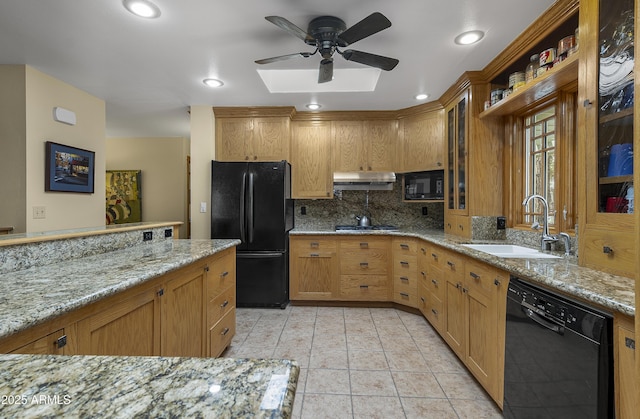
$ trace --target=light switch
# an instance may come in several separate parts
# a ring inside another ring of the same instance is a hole
[[[207,203],[205,202],[201,202],[200,205],[200,212],[202,213],[206,213],[207,209]]]

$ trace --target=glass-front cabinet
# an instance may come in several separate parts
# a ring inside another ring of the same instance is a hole
[[[597,104],[598,122],[597,132],[598,172],[598,212],[617,213],[633,213],[633,130],[634,108],[634,0],[600,0],[599,26],[598,100]]]
[[[579,29],[581,56],[579,67],[578,156],[583,159],[583,176],[579,176],[580,190],[584,197],[579,216],[579,260],[581,265],[625,276],[633,276],[635,271],[635,235],[633,164],[635,103],[634,98],[634,71],[635,67],[634,26],[635,0],[586,0],[580,2],[580,24]]]
[[[467,123],[467,104],[468,100],[466,92],[452,105],[446,110],[447,120],[447,183],[448,187],[447,206],[448,210],[457,214],[468,215],[466,197],[467,184],[466,186],[467,170],[467,149],[466,145]]]

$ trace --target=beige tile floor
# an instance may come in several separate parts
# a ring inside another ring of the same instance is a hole
[[[423,317],[391,308],[355,308],[290,306],[285,309],[237,309],[237,331],[231,345],[222,356],[228,357],[277,358],[295,359],[302,366],[294,407],[293,418],[386,418],[502,418],[500,410]]]

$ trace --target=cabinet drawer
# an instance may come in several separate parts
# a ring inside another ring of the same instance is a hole
[[[444,313],[443,304],[442,300],[432,293],[429,293],[427,301],[427,309],[425,315],[427,319],[434,327],[437,331],[442,331],[444,327]]]
[[[399,255],[394,253],[394,265],[393,269],[394,275],[412,275],[415,277],[418,271],[417,266],[417,257],[408,255]]]
[[[389,264],[388,251],[384,249],[347,250],[341,248],[340,257],[340,266],[341,274],[367,274],[386,275],[389,270]]]
[[[368,236],[362,236],[361,238],[355,239],[340,239],[340,250],[355,250],[378,249],[389,250],[389,243],[388,239],[382,239],[374,237]]]
[[[393,301],[400,304],[411,307],[416,308],[418,307],[417,302],[417,291],[414,291],[396,290],[394,286],[393,297]]]
[[[629,231],[614,231],[598,229],[588,229],[584,234],[584,250],[581,244],[580,252],[580,256],[583,257],[584,264],[588,267],[601,270],[628,277],[633,277],[635,270],[635,240],[633,228]]]
[[[446,256],[448,253],[440,247],[436,246],[431,246],[427,248],[427,257],[429,261],[430,266],[435,267],[441,268],[446,265]]]
[[[230,343],[235,333],[236,321],[235,308],[232,308],[224,317],[209,330],[210,357],[218,357]]]
[[[383,275],[341,275],[340,288],[340,298],[348,300],[377,301],[388,301],[389,291],[387,276]]]
[[[394,254],[403,255],[413,255],[413,256],[417,255],[418,246],[416,241],[412,239],[402,239],[394,238],[392,247]]]
[[[432,268],[428,274],[425,284],[428,291],[442,299],[444,298],[446,286],[446,281],[443,274],[441,270]]]
[[[465,279],[466,283],[470,289],[478,291],[488,296],[492,294],[495,290],[496,270],[490,267],[490,266],[467,261],[465,264]]]
[[[404,275],[394,275],[393,282],[394,291],[398,291],[407,292],[415,294],[418,288],[418,281],[415,275],[410,276]]]
[[[235,270],[236,262],[235,255],[229,255],[215,261],[209,268],[207,275],[207,295],[208,297],[207,301],[211,301],[226,289],[232,286],[235,288],[235,278],[236,280]]]
[[[442,271],[445,277],[458,274],[463,276],[464,272],[464,260],[459,256],[451,252],[443,252]]]
[[[216,323],[236,306],[236,287],[229,287],[216,297],[208,302],[207,307],[207,324],[212,325]]]
[[[471,237],[471,218],[467,216],[459,215],[451,215],[445,218],[445,233],[451,234],[463,237]]]
[[[291,247],[292,251],[311,252],[326,251],[335,252],[337,247],[337,240],[324,237],[317,237],[314,236],[306,238],[296,238],[291,240]]]

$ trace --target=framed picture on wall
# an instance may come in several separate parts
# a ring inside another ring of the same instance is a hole
[[[136,223],[142,221],[141,212],[141,170],[106,170],[106,225],[113,224]]]
[[[95,159],[95,153],[91,151],[47,141],[46,145],[45,178],[45,191],[62,192],[93,193],[94,189]]]

